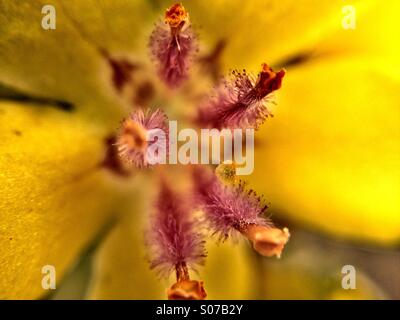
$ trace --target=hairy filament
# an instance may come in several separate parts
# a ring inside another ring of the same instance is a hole
[[[204,299],[206,295],[203,285],[203,282],[189,279],[189,267],[193,269],[197,265],[203,264],[206,256],[205,243],[202,233],[196,230],[196,226],[189,207],[182,196],[173,191],[166,181],[162,181],[157,199],[154,208],[154,213],[151,221],[150,228],[147,234],[147,241],[151,254],[151,263],[150,267],[157,270],[162,275],[167,276],[171,271],[175,270],[177,282],[167,291],[169,299]]]
[[[285,74],[283,69],[278,72],[274,72],[268,65],[264,63],[256,81],[245,71],[242,72],[232,71],[232,79],[225,79],[216,89],[213,96],[203,104],[199,108],[195,121],[199,126],[221,129],[226,128],[234,129],[239,128],[243,129],[248,128],[252,128],[257,129],[264,121],[269,116],[273,116],[267,107],[267,103],[271,101],[271,94],[282,86],[282,80]]]
[[[153,58],[155,61],[159,77],[170,87],[177,87],[183,83],[189,76],[189,72],[190,64],[197,49],[197,40],[189,21],[189,15],[185,9],[181,4],[174,4],[165,12],[164,24],[160,23],[157,24],[150,38],[149,45]]]
[[[221,240],[225,240],[236,233],[240,233],[252,242],[254,249],[263,256],[271,256],[275,255],[280,257],[282,251],[290,236],[287,227],[282,230],[274,227],[271,221],[263,216],[267,206],[262,199],[252,190],[247,188],[246,184],[241,181],[234,184],[223,184],[216,176],[209,172],[200,169],[194,171],[195,179],[195,198],[197,203],[205,213],[211,230],[218,235]]]

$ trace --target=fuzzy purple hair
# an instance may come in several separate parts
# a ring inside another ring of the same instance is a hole
[[[284,69],[275,74],[267,65],[263,66],[263,71],[259,74],[258,79],[246,73],[246,71],[241,72],[233,71],[231,77],[223,80],[221,84],[217,87],[213,96],[200,106],[195,122],[200,126],[221,129],[225,128],[232,129],[258,128],[265,120],[269,116],[273,116],[267,107],[267,103],[274,103],[271,93],[280,88],[282,79],[285,73]]]
[[[247,226],[253,224],[264,226],[272,226],[272,222],[263,216],[267,206],[261,197],[257,196],[253,190],[246,188],[246,184],[240,181],[237,185],[225,185],[211,172],[203,168],[194,169],[194,178],[195,182],[194,195],[195,201],[200,208],[205,212],[206,216],[213,233],[218,235],[221,240],[224,240],[237,231],[241,232]]]
[[[158,70],[159,77],[171,88],[179,86],[182,82],[188,78],[190,65],[193,59],[194,54],[198,50],[197,39],[190,25],[184,26],[182,30],[175,35],[172,35],[170,30],[166,27],[164,23],[160,22],[156,26],[150,38],[149,46],[151,51],[152,56],[156,63]]]
[[[157,269],[162,276],[166,276],[178,266],[183,264],[193,269],[198,265],[202,265],[206,256],[205,243],[203,236],[190,213],[191,213],[186,201],[179,194],[175,193],[165,181],[162,181],[157,199],[155,205],[155,210],[146,239],[151,252],[151,268]]]

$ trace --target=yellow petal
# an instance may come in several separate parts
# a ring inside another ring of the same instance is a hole
[[[74,28],[63,13],[62,9],[56,6],[56,30],[44,30],[40,24],[44,16],[41,12],[42,8],[48,2],[35,0],[21,3],[2,1],[0,13],[0,58],[0,80],[4,83],[26,91],[30,93],[75,101],[80,97],[90,92],[95,93],[94,89],[97,84],[93,78],[96,73],[96,69],[100,62],[100,56],[96,53],[96,49],[84,40]]]
[[[279,202],[274,205],[293,219],[346,237],[384,243],[392,243],[400,238],[400,204],[397,196],[400,191],[399,154],[400,150],[399,135],[400,116],[398,107],[399,99],[397,89],[400,79],[400,66],[396,58],[400,47],[393,41],[399,22],[395,14],[399,2],[389,1],[386,6],[355,6],[357,14],[357,26],[355,30],[341,30],[333,33],[316,47],[315,53],[316,62],[304,65],[297,69],[290,70],[281,94],[282,100],[274,119],[266,125],[264,133],[266,141],[274,141],[272,150],[265,144],[260,159],[268,159],[265,167],[271,169],[272,176],[268,175],[269,170],[264,174],[268,179],[263,189],[271,194],[270,200]],[[292,186],[293,190],[279,191],[280,186],[285,189]],[[269,124],[272,129],[269,133]]]
[[[164,10],[156,10],[148,1],[140,0],[128,1],[124,0],[106,1],[87,0],[83,2],[79,0],[70,0],[67,5],[63,0],[56,0],[54,3],[62,8],[63,12],[67,15],[69,20],[84,38],[95,47],[104,48],[112,52],[121,53],[123,52],[135,56],[147,57],[147,51],[148,39],[155,21],[163,16]]]
[[[88,296],[89,299],[165,299],[168,283],[160,281],[154,272],[149,268],[148,259],[144,242],[144,229],[146,225],[148,204],[146,200],[150,200],[145,192],[137,197],[143,200],[132,206],[127,206],[124,210],[125,213],[115,227],[100,246],[96,253],[94,267],[94,272]],[[146,190],[147,186],[142,182],[140,188],[142,192]]]
[[[276,63],[309,49],[316,42],[333,29],[341,28],[343,0],[327,1],[308,0],[300,2],[291,0],[277,1],[269,1],[259,0],[246,2],[238,0],[231,1],[223,0],[217,0],[210,2],[198,0],[184,3],[188,10],[194,25],[199,27],[199,31],[202,40],[212,46],[222,39],[227,40],[227,46],[223,54],[223,61],[225,69],[246,67],[257,71],[261,62]],[[360,1],[353,1],[355,5]]]
[[[122,199],[122,187],[113,182],[111,175],[98,167],[104,156],[103,132],[81,120],[73,113],[62,112],[52,107],[40,105],[23,106],[15,103],[2,101],[0,105],[0,268],[0,298],[5,299],[37,298],[50,292],[42,289],[42,266],[53,265],[56,269],[57,281],[59,285],[66,270],[90,241],[108,221]]]
[[[248,243],[242,242],[236,243],[229,240],[224,243],[216,244],[214,238],[210,238],[207,248],[208,255],[206,264],[200,274],[205,283],[207,294],[207,299],[256,299],[261,297],[259,295],[261,290],[259,286],[257,270],[254,265],[252,249]]]
[[[113,1],[108,3],[95,1],[71,1],[67,4],[62,1],[54,1],[50,4],[56,8],[56,30],[44,30],[41,25],[43,17],[42,8],[50,3],[40,0],[19,2],[0,1],[0,82],[30,95],[68,101],[89,113],[93,121],[99,118],[116,121],[115,115],[122,112],[122,108],[111,101],[115,98],[111,80],[111,69],[101,51],[103,49],[120,54],[134,55],[138,46],[144,54],[147,48],[142,40],[146,35],[144,20],[150,25],[154,19],[149,17],[150,12],[146,1]],[[143,36],[138,38],[137,33]]]
[[[369,60],[355,59],[332,59],[323,60],[289,71],[274,118],[267,121],[257,136],[260,140],[255,155],[255,170],[250,179],[252,184],[272,202],[272,212],[278,211],[297,222],[326,231],[337,236],[360,240],[366,240],[387,244],[400,240],[400,135],[399,82],[387,76],[387,71],[380,69]]]
[[[346,30],[342,28],[337,30],[326,36],[316,44],[314,52],[315,56],[325,56],[329,55],[342,56],[358,56],[367,57],[375,63],[380,63],[382,68],[387,70],[389,76],[400,78],[398,57],[400,53],[400,45],[398,41],[393,41],[396,39],[400,24],[397,13],[400,9],[400,3],[395,0],[390,0],[385,2],[384,6],[380,1],[367,5],[365,3],[353,4],[355,15],[355,29],[350,29]],[[397,68],[395,73],[393,68]]]

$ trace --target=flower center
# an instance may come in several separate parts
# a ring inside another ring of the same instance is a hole
[[[230,131],[241,130],[248,130],[252,132],[271,114],[267,104],[273,92],[281,87],[286,70],[274,71],[264,62],[256,80],[245,71],[232,73],[230,77],[221,80],[217,75],[218,71],[212,66],[218,66],[218,60],[226,44],[225,40],[219,42],[211,54],[198,58],[198,39],[190,24],[189,15],[183,6],[178,3],[167,9],[164,18],[155,27],[149,38],[149,47],[158,78],[161,82],[143,82],[139,86],[134,80],[137,75],[146,70],[145,64],[138,64],[112,58],[109,54],[105,53],[113,73],[112,79],[117,93],[122,94],[131,89],[138,91],[129,99],[135,108],[123,122],[116,143],[120,159],[141,169],[151,166],[165,165],[166,161],[154,161],[172,153],[176,149],[177,143],[170,143],[175,132],[167,124],[168,118],[162,109],[155,109],[149,100],[153,98],[154,88],[162,88],[161,92],[168,92],[160,98],[174,105],[170,98],[180,94],[186,106],[191,105],[195,111],[192,115],[186,113],[186,119],[198,128]],[[185,190],[182,196],[175,192],[175,185],[167,182],[168,170],[154,170],[156,179],[160,180],[158,193],[147,233],[149,252],[151,256],[150,267],[167,274],[175,270],[177,280],[167,291],[168,299],[204,299],[206,295],[202,281],[192,280],[189,275],[197,265],[202,265],[206,256],[204,233],[198,219],[192,213],[199,209],[210,230],[224,240],[234,233],[239,233],[250,241],[257,252],[265,256],[280,255],[290,235],[287,229],[274,228],[271,221],[263,215],[267,207],[262,197],[258,196],[241,181],[237,177],[241,168],[234,163],[225,162],[214,171],[193,169],[193,191]],[[209,84],[216,84],[214,92],[208,94],[205,102],[197,98],[201,81],[187,81],[191,78],[204,79],[204,72],[194,75],[192,65],[196,63],[202,63],[209,72]],[[108,165],[115,166],[115,158],[109,157]],[[143,105],[137,105],[137,101],[142,101]]]

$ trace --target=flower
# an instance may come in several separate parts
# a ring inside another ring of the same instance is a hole
[[[69,269],[89,244],[117,221],[96,252],[92,297],[115,298],[111,292],[138,298],[163,297],[164,293],[144,262],[140,236],[143,215],[142,200],[147,200],[153,189],[150,174],[125,176],[115,175],[112,167],[103,165],[105,154],[110,154],[109,137],[116,132],[120,120],[132,111],[127,102],[142,94],[140,87],[126,81],[120,95],[109,63],[100,49],[105,48],[114,62],[129,61],[135,66],[130,73],[132,81],[141,84],[153,79],[149,71],[146,46],[153,23],[170,3],[159,2],[150,6],[147,1],[118,1],[103,2],[70,0],[67,4],[57,0],[52,1],[57,9],[57,29],[44,31],[40,25],[41,15],[37,1],[18,3],[4,0],[0,2],[0,200],[0,248],[0,298],[36,298],[48,293],[40,287],[43,264],[55,265],[60,286]],[[260,127],[256,144],[255,172],[249,179],[249,184],[259,193],[266,194],[271,204],[270,211],[296,225],[327,232],[333,237],[390,245],[399,240],[398,162],[398,62],[399,46],[393,39],[398,26],[398,2],[390,1],[382,5],[374,1],[354,2],[357,12],[357,29],[348,31],[342,28],[342,1],[307,2],[299,6],[290,1],[275,3],[271,6],[269,2],[217,1],[212,2],[194,1],[184,3],[194,25],[201,23],[199,30],[203,51],[213,52],[213,47],[224,41],[224,48],[212,62],[214,69],[226,74],[229,68],[257,72],[260,62],[265,61],[275,68],[286,67],[285,88],[278,96],[279,108],[273,111],[275,118]],[[250,283],[262,285],[259,277],[249,263],[246,248],[242,246],[231,248],[229,244],[209,250],[209,271],[201,272],[210,297],[245,297]],[[188,83],[173,94],[164,94],[166,89],[154,80],[157,94],[150,95],[151,104],[164,99],[167,110],[176,116],[195,108],[179,100],[183,95],[196,99],[208,80],[203,76],[191,75],[189,83],[197,83],[193,92]],[[214,290],[212,286],[225,288],[225,292]],[[287,287],[282,280],[278,287]]]

